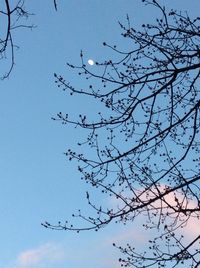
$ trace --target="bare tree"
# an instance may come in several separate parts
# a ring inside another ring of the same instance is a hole
[[[114,244],[123,254],[120,260],[121,266],[146,267],[200,267],[200,235],[193,237],[190,241],[184,237],[184,227],[194,220],[199,220],[200,214],[200,93],[199,85],[200,65],[200,18],[191,19],[186,12],[179,12],[175,10],[168,11],[155,0],[144,0],[146,4],[151,5],[159,10],[161,15],[154,24],[143,24],[140,31],[133,28],[128,17],[126,25],[120,23],[124,38],[130,40],[133,47],[128,52],[103,42],[103,46],[111,48],[113,59],[95,64],[97,70],[94,74],[84,61],[83,53],[81,52],[81,66],[67,65],[88,80],[88,88],[79,89],[67,82],[62,76],[55,74],[56,84],[73,95],[85,96],[99,102],[106,108],[98,113],[95,121],[90,121],[87,115],[80,115],[77,121],[72,121],[68,115],[61,112],[53,119],[90,131],[87,140],[79,143],[81,153],[69,149],[66,153],[70,160],[77,160],[79,169],[83,179],[97,190],[117,201],[117,205],[109,207],[94,203],[90,198],[91,193],[86,193],[88,204],[95,211],[92,216],[83,215],[80,211],[73,216],[82,219],[85,225],[76,226],[60,222],[54,226],[47,222],[42,224],[46,227],[59,230],[98,230],[112,222],[123,223],[131,222],[141,214],[145,218],[144,229],[157,229],[157,235],[150,240],[148,250],[140,253],[130,245],[123,247]]]
[[[15,64],[15,50],[19,48],[18,47],[14,39],[16,38],[13,38],[14,32],[20,28],[26,28],[31,29],[35,26],[27,24],[27,20],[32,13],[29,13],[25,8],[25,1],[23,0],[13,1],[7,0],[3,0],[1,1],[0,2],[0,20],[1,24],[0,35],[0,56],[1,64],[5,64],[5,70],[2,75],[1,79],[8,78]],[[55,10],[57,11],[57,1],[55,0],[53,2]],[[1,70],[4,69],[3,67]]]
[[[24,7],[24,2],[23,0],[15,1],[4,0],[2,1],[1,2],[0,16],[1,20],[0,43],[0,56],[1,64],[5,64],[5,69],[6,69],[2,75],[2,79],[9,77],[10,74],[13,68],[15,63],[14,54],[15,49],[18,48],[13,39],[13,33],[19,28],[33,28],[33,25],[28,25],[24,22],[24,18],[26,20],[31,14],[26,11]]]

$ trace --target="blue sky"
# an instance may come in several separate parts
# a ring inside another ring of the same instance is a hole
[[[96,107],[86,105],[78,98],[75,106],[64,92],[59,91],[54,83],[53,72],[64,74],[65,78],[74,81],[78,86],[81,82],[65,67],[67,61],[78,64],[80,49],[84,50],[86,59],[92,58],[97,61],[109,55],[109,51],[104,49],[102,45],[104,41],[114,43],[126,48],[121,35],[117,20],[124,22],[127,12],[132,22],[136,26],[155,18],[156,12],[142,5],[140,0],[78,0],[58,1],[58,13],[53,9],[53,0],[34,1],[26,0],[26,9],[35,14],[28,20],[38,26],[31,31],[26,29],[16,31],[15,42],[21,47],[16,53],[16,65],[9,79],[0,82],[0,122],[1,126],[0,143],[0,213],[1,217],[0,226],[0,267],[5,268],[58,268],[96,267],[100,268],[117,267],[117,252],[111,247],[113,240],[124,241],[128,237],[133,237],[140,247],[145,239],[142,233],[134,232],[138,222],[128,228],[111,226],[97,233],[84,233],[80,234],[50,231],[41,227],[40,223],[45,220],[55,222],[68,218],[76,209],[81,207],[84,209],[86,204],[84,200],[86,187],[80,180],[75,165],[69,164],[62,153],[71,146],[75,146],[80,136],[79,132],[51,120],[51,116],[60,111],[70,112],[75,115],[87,110],[95,111]],[[200,9],[200,0],[189,1],[185,0],[179,1],[163,0],[167,7],[185,10],[192,16],[197,16]]]

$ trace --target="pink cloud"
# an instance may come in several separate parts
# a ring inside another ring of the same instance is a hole
[[[181,205],[182,209],[193,209],[198,208],[197,200],[188,198],[186,199],[184,194],[179,191],[171,192],[165,195],[162,200],[158,199],[158,200],[152,203],[151,209],[159,210],[162,206],[162,213],[166,215],[166,214],[173,215],[174,212],[174,208],[177,209],[179,204]],[[182,228],[179,228],[178,233],[183,234],[186,239],[191,239],[195,237],[199,234],[200,218],[200,214],[196,212],[191,214],[190,216],[180,213],[179,217],[177,221],[177,225],[183,223]],[[146,218],[142,212],[142,215],[138,215],[136,220],[134,222],[138,223],[133,225],[133,229],[127,228],[125,232],[120,234],[117,238],[121,241],[126,241],[126,239],[130,237],[134,237],[134,240],[144,242],[146,238],[147,240],[148,234],[140,229],[142,223],[146,223]],[[147,201],[147,199],[152,199],[158,196],[166,191],[167,186],[163,184],[154,189],[148,192],[142,193],[142,189],[138,189],[138,194],[141,193],[140,197],[141,201]],[[110,205],[114,208],[118,207],[123,209],[124,204],[121,199],[117,199],[112,197],[110,200]],[[165,223],[170,226],[175,220],[176,212],[172,218],[168,217],[166,218]],[[131,199],[129,191],[125,196]],[[159,215],[157,215],[157,219],[159,222]],[[154,222],[156,222],[156,218],[153,218]]]
[[[59,262],[64,260],[65,258],[64,252],[60,246],[56,244],[50,243],[48,243],[35,248],[23,251],[25,252],[20,253],[17,259],[17,265],[20,267],[31,267],[34,265],[38,265],[49,262]]]
[[[200,214],[194,213],[189,216],[185,215],[181,213],[179,218],[178,223],[185,222],[185,224],[183,224],[182,228],[179,228],[179,231],[184,235],[186,239],[190,239],[194,238],[199,235],[200,217],[199,219]],[[166,207],[163,211],[173,212],[173,208],[177,208],[177,204],[181,204],[182,208],[185,209],[197,209],[198,207],[197,200],[187,198],[186,200],[184,193],[175,192],[175,195],[174,193],[170,193],[165,196],[164,198],[165,202],[171,206],[171,210],[169,207],[168,210],[166,204],[165,207]],[[161,192],[165,189],[165,185],[160,187]],[[158,201],[156,205],[158,206],[160,202]]]

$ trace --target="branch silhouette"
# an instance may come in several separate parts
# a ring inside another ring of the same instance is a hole
[[[91,98],[102,106],[102,110],[96,115],[95,120],[89,121],[90,114],[81,114],[77,120],[72,120],[68,113],[59,112],[53,119],[89,132],[87,139],[78,143],[80,149],[76,151],[69,149],[66,154],[70,161],[75,160],[82,178],[93,187],[94,191],[98,191],[116,201],[116,206],[95,203],[91,197],[91,193],[87,192],[86,197],[89,206],[95,212],[92,216],[85,215],[79,210],[75,217],[75,225],[69,222],[54,224],[46,222],[41,224],[47,228],[62,230],[80,231],[87,230],[99,230],[112,222],[125,224],[132,221],[141,215],[147,220],[143,225],[146,230],[156,229],[158,234],[149,241],[149,247],[141,253],[129,244],[125,247],[114,245],[122,253],[123,257],[119,259],[121,266],[127,267],[131,266],[139,268],[154,267],[198,267],[200,254],[199,246],[200,236],[198,235],[190,241],[184,236],[184,229],[192,222],[200,219],[200,154],[200,93],[199,89],[200,63],[200,31],[199,18],[191,19],[187,13],[172,10],[168,11],[155,0],[149,1],[143,1],[150,8],[156,8],[160,13],[160,18],[153,24],[143,24],[140,29],[133,29],[128,15],[126,25],[119,23],[124,38],[132,42],[132,49],[127,51],[104,42],[103,46],[111,50],[113,58],[101,62],[97,62],[93,72],[85,63],[83,51],[80,55],[80,65],[67,64],[74,71],[83,79],[87,79],[88,87],[78,88],[74,86],[61,75],[55,74],[55,81],[57,85],[72,96]]]

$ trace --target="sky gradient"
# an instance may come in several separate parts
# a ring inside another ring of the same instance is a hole
[[[75,147],[81,133],[60,124],[50,119],[59,111],[65,111],[75,115],[85,111],[95,111],[99,107],[89,106],[78,99],[75,105],[64,92],[58,90],[54,82],[54,72],[64,75],[67,80],[74,81],[78,86],[81,82],[66,67],[66,62],[79,63],[79,56],[81,48],[85,53],[85,58],[96,61],[109,57],[110,52],[101,45],[104,41],[126,48],[126,44],[120,34],[121,33],[118,21],[125,22],[127,13],[134,27],[155,19],[158,12],[145,6],[138,0],[78,0],[58,1],[58,12],[54,10],[53,1],[46,0],[40,1],[27,0],[25,5],[27,10],[35,14],[26,22],[38,26],[31,31],[27,29],[19,29],[15,35],[15,42],[21,48],[16,51],[16,64],[9,78],[0,82],[0,122],[1,126],[0,143],[0,213],[1,217],[0,226],[0,268],[7,268],[79,268],[90,268],[94,267],[101,268],[118,267],[117,260],[118,253],[112,246],[113,241],[123,242],[127,239],[133,239],[141,247],[148,238],[148,234],[141,232],[139,228],[140,220],[136,221],[134,226],[109,226],[100,232],[83,233],[79,234],[53,231],[44,229],[40,223],[46,221],[55,222],[69,218],[72,213],[81,207],[86,210],[85,192],[88,187],[80,180],[75,164],[69,164],[63,153],[68,147]],[[200,4],[199,0],[179,0],[175,1],[165,0],[161,1],[168,8],[174,8],[188,11],[190,16],[199,16]],[[197,227],[194,222],[193,231]]]

